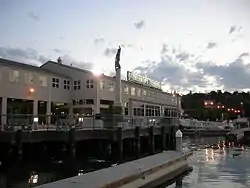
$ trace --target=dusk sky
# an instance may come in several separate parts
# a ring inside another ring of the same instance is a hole
[[[128,0],[27,0],[0,0],[0,57],[25,63],[40,65],[48,60],[55,60],[61,55],[63,63],[92,70],[97,68],[108,74],[113,74],[115,54],[118,46],[122,45],[121,64],[124,76],[127,70],[141,72],[156,80],[164,82],[164,89],[171,91],[186,92],[190,90],[201,92],[220,89],[229,90],[250,90],[250,0],[244,0],[155,0],[140,0],[136,1]]]

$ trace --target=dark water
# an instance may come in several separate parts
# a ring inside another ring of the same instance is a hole
[[[233,157],[232,154],[232,148],[226,148],[214,149],[210,148],[206,149],[207,145],[216,144],[224,139],[220,138],[210,138],[206,137],[204,138],[184,138],[184,150],[194,150],[194,154],[189,160],[191,166],[193,166],[193,171],[182,178],[179,178],[177,182],[167,186],[163,186],[161,187],[174,188],[250,188],[250,148],[245,148],[245,150],[241,152],[239,156]],[[105,168],[111,165],[111,163],[105,163],[101,161],[83,162],[79,160],[73,163],[66,164],[59,161],[55,161],[50,163],[28,164],[23,164],[8,166],[4,167],[0,165],[0,188],[29,188],[44,183],[79,175],[96,169]]]
[[[232,157],[234,152],[232,147],[228,148],[213,149],[211,148],[205,149],[204,146],[211,144],[217,143],[220,139],[216,138],[202,138],[198,139],[185,139],[185,149],[194,149],[194,155],[188,160],[193,167],[193,172],[190,173],[182,179],[182,184],[177,185],[174,183],[166,188],[227,188],[250,188],[250,148],[245,148],[244,151],[238,152],[239,156]]]

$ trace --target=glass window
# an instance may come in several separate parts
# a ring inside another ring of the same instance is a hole
[[[124,87],[124,93],[127,94],[129,93],[129,88],[126,84]]]
[[[131,87],[131,95],[133,95],[134,97],[135,93],[135,88],[133,87]]]
[[[100,81],[100,89],[103,90],[105,89],[105,83],[102,79],[102,81]]]
[[[25,73],[25,83],[28,84],[33,84],[34,82],[34,73],[30,72],[26,72],[28,73]]]
[[[94,86],[94,82],[91,78],[91,80],[86,80],[86,88],[93,88]]]
[[[138,89],[137,92],[137,96],[140,97],[141,97],[141,89]]]
[[[109,82],[108,90],[110,91],[114,91],[114,83],[113,82]]]
[[[79,80],[77,80],[73,82],[73,86],[74,90],[80,90],[81,88],[81,81]]]
[[[68,80],[64,80],[64,89],[66,90],[70,90],[70,81]]]
[[[38,78],[39,76],[39,80],[40,86],[47,87],[47,76],[43,75],[39,75]]]
[[[142,92],[143,96],[146,96],[146,90],[143,90],[143,94]]]
[[[52,78],[52,87],[57,88],[59,88],[59,78]]]
[[[9,80],[10,82],[19,83],[20,75],[19,76],[19,71],[15,70],[13,70],[9,72]]]

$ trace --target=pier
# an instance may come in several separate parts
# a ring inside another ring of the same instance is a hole
[[[185,153],[174,151],[167,151],[162,153],[161,153],[133,161],[129,162],[116,166],[92,172],[83,175],[70,178],[42,185],[36,188],[76,188],[80,187],[97,188],[115,188],[122,187],[120,188],[138,187],[154,187],[174,178],[186,170],[187,166],[188,166],[187,159],[192,153]]]

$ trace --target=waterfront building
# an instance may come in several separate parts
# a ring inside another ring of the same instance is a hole
[[[61,115],[70,114],[68,115],[78,114],[82,115],[101,114],[108,113],[110,107],[114,103],[115,95],[115,77],[106,76],[105,74],[95,75],[90,71],[67,65],[59,58],[57,62],[49,61],[39,67],[4,59],[0,59],[0,89],[1,119],[2,125],[6,123],[6,114],[32,114],[33,116],[42,115],[48,116],[56,114]],[[135,116],[152,117],[167,116],[176,117],[181,110],[180,100],[180,96],[175,94],[170,94],[162,91],[160,83],[141,75],[128,72],[127,80],[122,80],[121,85],[121,97],[124,110],[124,115]]]

